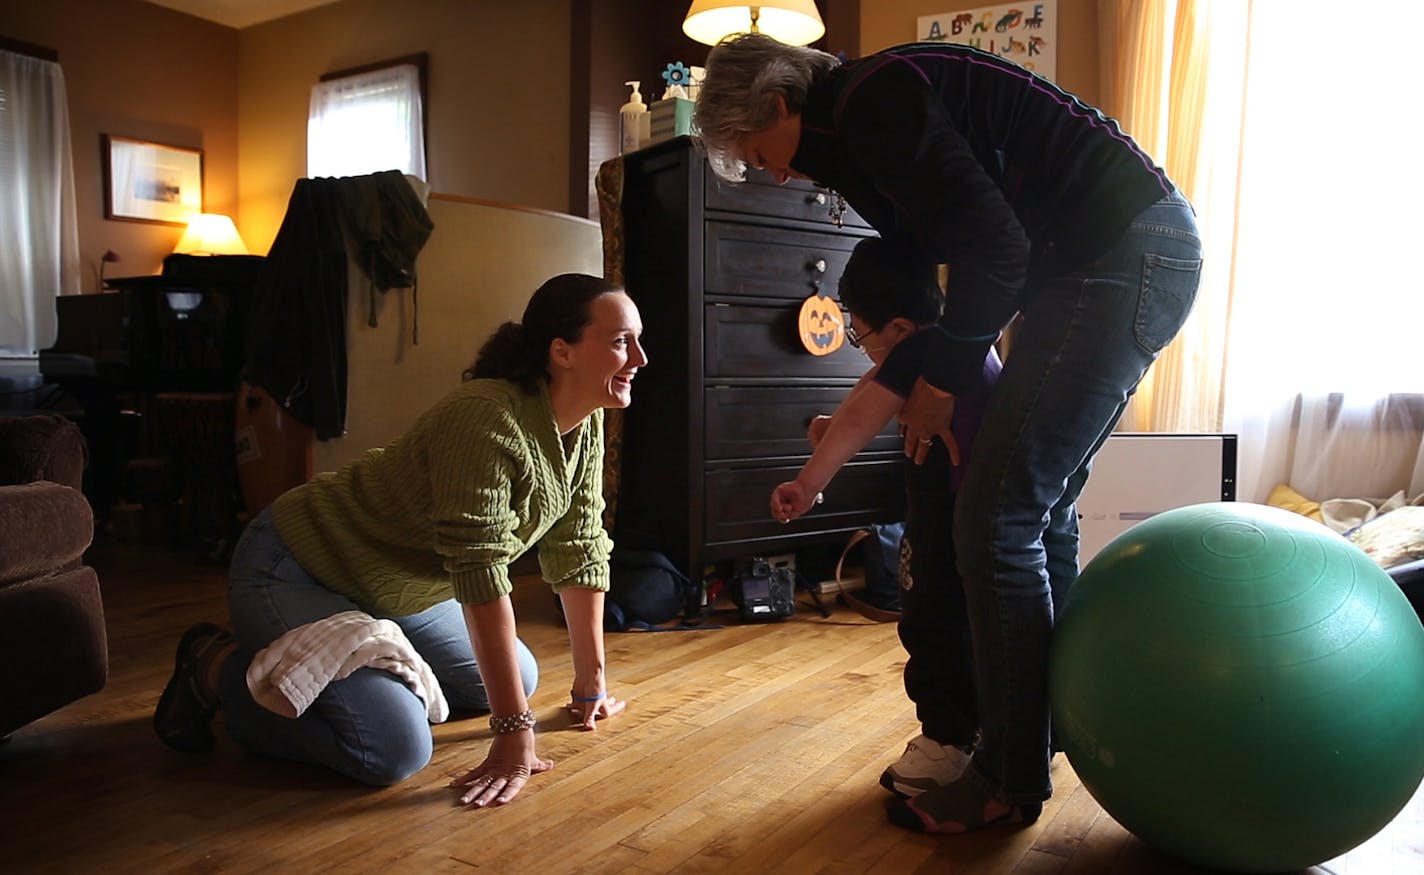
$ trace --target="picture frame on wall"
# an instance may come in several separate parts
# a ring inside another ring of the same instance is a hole
[[[203,150],[187,148],[104,134],[102,144],[106,219],[184,226],[190,216],[203,211]]]

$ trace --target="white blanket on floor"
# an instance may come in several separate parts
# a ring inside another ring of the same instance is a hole
[[[344,679],[359,668],[368,667],[389,671],[406,683],[425,704],[430,723],[441,723],[448,718],[449,708],[436,677],[396,623],[357,611],[350,611],[292,629],[255,656],[246,673],[247,684],[255,700],[273,712],[292,718],[300,717],[330,682]]]

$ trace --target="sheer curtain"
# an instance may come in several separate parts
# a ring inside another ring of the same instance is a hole
[[[1424,199],[1424,174],[1418,165],[1417,125],[1399,103],[1398,90],[1419,75],[1409,53],[1392,52],[1372,41],[1320,42],[1320,17],[1296,3],[1256,1],[1252,9],[1252,34],[1241,139],[1241,187],[1237,218],[1236,301],[1228,344],[1231,356],[1227,424],[1241,433],[1257,496],[1283,482],[1310,498],[1385,497],[1401,489],[1414,496],[1424,489],[1418,407],[1407,394],[1424,392],[1424,373],[1417,336],[1424,316],[1424,278],[1408,266],[1421,244],[1417,208]],[[1417,33],[1424,18],[1417,4],[1402,4],[1390,14],[1390,33]]]
[[[54,299],[60,293],[79,293],[80,283],[77,224],[67,105],[63,75],[58,63],[0,49],[0,177],[5,195],[0,198],[0,356],[9,359],[33,359],[39,350],[53,345],[57,329]]]
[[[1319,26],[1340,8],[1313,0],[1100,0],[1105,108],[1165,166],[1198,208],[1206,259],[1199,303],[1182,335],[1158,363],[1121,427],[1148,430],[1228,430],[1240,435],[1238,496],[1259,502],[1280,482],[1311,498],[1413,496],[1424,490],[1423,371],[1416,341],[1424,311],[1424,279],[1409,264],[1409,253],[1421,245],[1416,210],[1424,190],[1410,114],[1400,103],[1400,86],[1417,78],[1408,53],[1390,50],[1386,41],[1323,38]],[[1413,3],[1391,7],[1390,33],[1417,33],[1424,16]]]
[[[319,83],[312,90],[308,128],[308,176],[354,176],[395,169],[424,180],[427,176],[423,135],[423,111],[418,67],[406,63]]]

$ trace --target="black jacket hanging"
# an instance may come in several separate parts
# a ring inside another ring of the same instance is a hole
[[[269,252],[254,298],[246,379],[263,388],[300,421],[312,427],[319,440],[344,434],[347,403],[346,319],[348,238],[353,259],[368,273],[372,309],[375,290],[415,284],[415,257],[433,231],[433,223],[403,175],[395,170],[361,177],[302,179],[296,182],[283,222]]]

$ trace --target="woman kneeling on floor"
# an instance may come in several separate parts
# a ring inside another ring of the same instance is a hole
[[[188,629],[178,648],[175,672],[161,696],[153,723],[168,745],[190,752],[213,748],[212,717],[221,707],[229,735],[253,752],[324,766],[363,783],[389,786],[427,765],[434,749],[429,723],[443,720],[449,708],[489,712],[493,740],[485,761],[454,780],[464,803],[479,807],[513,800],[531,776],[553,766],[536,752],[535,716],[527,701],[538,681],[536,659],[516,634],[508,565],[536,544],[543,576],[558,594],[568,626],[575,674],[568,709],[586,730],[626,707],[607,692],[602,621],[611,543],[602,527],[603,409],[628,407],[634,375],[645,363],[638,310],[623,290],[596,277],[568,273],[549,280],[532,295],[520,323],[506,322],[487,340],[461,385],[419,418],[412,429],[389,445],[285,493],[251,522],[233,554],[228,595],[233,633],[208,623]]]

